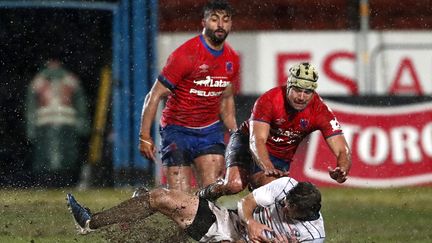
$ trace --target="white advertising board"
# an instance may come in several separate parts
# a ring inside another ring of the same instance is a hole
[[[432,33],[408,31],[404,32],[370,32],[367,36],[367,74],[365,80],[358,80],[357,43],[359,33],[350,31],[327,31],[323,32],[232,32],[227,40],[240,54],[242,67],[241,74],[241,94],[260,94],[273,87],[285,82],[288,69],[293,63],[308,61],[314,64],[318,69],[320,75],[318,92],[323,95],[359,95],[364,94],[387,95],[392,94],[415,95],[423,95],[432,94]],[[158,41],[159,67],[163,66],[169,54],[178,46],[198,33],[160,33]]]

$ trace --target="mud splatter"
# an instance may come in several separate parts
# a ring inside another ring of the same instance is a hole
[[[118,225],[114,225],[103,229],[103,238],[109,242],[131,242],[135,243],[142,242],[175,242],[184,243],[195,242],[194,240],[187,236],[185,234],[175,223],[166,217],[161,214],[157,213],[149,217],[144,220],[133,223]]]

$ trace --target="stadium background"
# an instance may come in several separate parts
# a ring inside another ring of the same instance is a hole
[[[37,7],[26,8],[1,7],[0,12],[0,37],[3,43],[0,51],[1,79],[1,117],[0,184],[21,186],[31,184],[31,178],[28,174],[31,153],[24,132],[25,91],[30,80],[51,51],[64,57],[64,64],[80,76],[90,101],[89,106],[93,114],[97,105],[97,95],[102,67],[114,65],[115,47],[112,43],[115,31],[113,24],[113,12],[105,10]],[[307,2],[303,1],[273,1],[266,3],[259,1],[231,1],[236,10],[233,35],[254,31],[282,31],[287,33],[297,31],[313,32],[320,31],[361,31],[360,4],[368,1],[335,0]],[[94,183],[98,185],[110,185],[148,180],[156,170],[146,161],[137,155],[133,130],[126,131],[126,136],[119,136],[116,124],[121,127],[119,116],[115,111],[115,96],[109,110],[112,115],[106,125],[103,157],[96,167],[94,178],[104,178]],[[206,1],[127,1],[64,1],[89,6],[101,3],[125,9],[129,17],[137,16],[136,7],[143,10],[150,16],[157,16],[155,33],[167,35],[185,32],[195,34],[200,32],[201,6]],[[432,7],[430,1],[424,0],[412,2],[384,0],[369,1],[369,30],[380,31],[394,30],[427,31],[432,27]],[[354,103],[379,103],[384,100],[393,104],[408,103],[430,100],[430,93],[420,97],[415,96],[387,97],[355,97],[340,95],[328,98]],[[135,98],[133,107],[129,107],[131,116],[127,122],[136,126],[136,113],[143,103],[141,101],[145,93],[134,87],[134,93],[128,95]],[[244,119],[256,94],[244,96],[240,93],[238,99],[239,121]],[[162,60],[153,59],[147,66],[149,73],[144,82],[151,83]],[[82,141],[82,160],[87,161],[90,137]],[[126,72],[125,76],[113,77],[114,84],[118,84],[127,79],[133,79],[134,72]],[[115,157],[120,143],[124,147],[126,158]],[[129,52],[127,59],[135,63],[133,52]],[[118,142],[117,137],[125,139],[126,143]],[[153,44],[150,49],[157,50]],[[16,3],[21,1],[3,1]],[[41,1],[26,1],[37,3]],[[115,85],[112,93],[115,95]],[[158,42],[157,38],[151,40]],[[62,4],[58,1],[51,2]]]

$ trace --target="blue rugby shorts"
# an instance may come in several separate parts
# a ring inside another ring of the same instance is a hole
[[[161,150],[160,150],[163,166],[172,166],[191,165],[194,159],[202,155],[211,154],[217,154],[224,155],[225,151],[224,134],[223,122],[219,122],[204,128],[195,129],[176,125],[168,125],[160,128],[161,142]]]

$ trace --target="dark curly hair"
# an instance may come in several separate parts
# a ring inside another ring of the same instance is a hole
[[[210,0],[203,8],[203,16],[205,17],[210,13],[217,11],[225,11],[228,15],[232,16],[234,14],[234,10],[233,8],[227,1],[223,0]]]
[[[289,191],[286,197],[287,202],[291,205],[295,205],[304,217],[299,220],[307,220],[305,221],[316,219],[319,217],[319,211],[321,208],[321,193],[312,183],[308,182],[299,182],[296,186]]]

